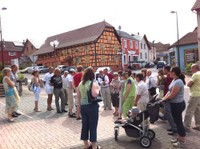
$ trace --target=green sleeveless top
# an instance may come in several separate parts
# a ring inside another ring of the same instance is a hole
[[[135,97],[135,94],[136,90],[134,81],[132,77],[128,77],[130,78],[127,78],[125,82],[123,95],[125,96],[126,94],[127,88],[128,80],[130,80],[132,84],[131,85],[130,93],[129,94],[127,98],[131,97]]]
[[[87,91],[90,89],[90,84],[91,86],[92,81],[88,80],[88,82],[87,80],[83,86],[83,82],[81,81],[78,87],[79,91],[80,91],[81,99],[81,105],[86,105],[90,104],[88,101]]]

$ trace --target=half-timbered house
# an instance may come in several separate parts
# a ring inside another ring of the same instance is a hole
[[[34,53],[34,55],[38,55],[37,64],[48,66],[55,66],[59,65],[74,66],[81,65],[85,67],[92,66],[96,68],[103,66],[107,66],[111,67],[115,71],[121,69],[121,45],[120,40],[114,27],[107,22],[103,21],[103,22],[98,23],[64,33],[49,37],[45,41],[45,43],[41,46],[39,50]],[[51,46],[50,42],[57,41],[58,45],[56,46]]]

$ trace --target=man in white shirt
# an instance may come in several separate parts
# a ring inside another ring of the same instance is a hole
[[[66,78],[67,95],[68,101],[69,113],[69,117],[71,118],[75,118],[76,116],[76,114],[72,112],[74,105],[74,99],[73,95],[75,87],[74,85],[73,76],[75,74],[75,70],[71,68],[69,71],[69,73]]]
[[[53,94],[53,87],[50,82],[52,76],[53,76],[54,69],[55,68],[51,67],[49,68],[49,72],[45,74],[44,78],[43,79],[44,83],[45,81],[45,89],[48,96],[47,101],[47,110],[49,111],[53,110],[52,106],[51,106]]]
[[[104,106],[104,110],[106,110],[107,107],[109,110],[112,110],[111,105],[111,95],[109,85],[109,79],[107,75],[105,74],[104,73],[101,69],[99,72],[98,82],[101,88],[101,91],[103,99]]]
[[[64,92],[65,93],[66,105],[68,105],[67,91],[67,75],[70,73],[67,71],[66,70],[62,76],[62,79]]]

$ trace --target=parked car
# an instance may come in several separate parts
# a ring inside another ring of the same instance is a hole
[[[49,67],[47,66],[38,66],[37,69],[39,72],[40,73],[45,73],[49,72]]]
[[[39,73],[47,73],[49,71],[49,67],[47,66],[34,66],[28,69],[28,73],[32,73],[34,70],[38,70]]]
[[[28,70],[32,68],[33,67],[27,67],[21,70],[19,70],[19,73],[28,73]]]
[[[156,65],[152,62],[147,62],[145,66],[145,68],[152,68]]]
[[[68,71],[68,73],[71,68],[75,70],[76,72],[76,66],[68,66],[62,65],[58,65],[57,68],[59,68],[61,72],[62,75],[64,72],[64,71]]]
[[[166,66],[166,62],[164,61],[158,61],[157,64],[157,69],[160,69],[165,67]]]

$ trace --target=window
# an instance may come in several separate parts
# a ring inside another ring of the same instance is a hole
[[[134,42],[130,41],[130,48],[133,48],[133,43]]]
[[[131,56],[129,54],[129,63],[131,60]]]
[[[138,48],[138,42],[135,42],[135,46],[137,50]]]
[[[140,45],[141,49],[143,49],[142,42]]]
[[[140,51],[140,59],[142,59],[142,53]]]
[[[100,49],[103,50],[105,49],[105,47],[104,43],[100,43]]]
[[[9,56],[15,56],[17,54],[14,52],[9,52]]]
[[[146,45],[144,43],[144,49],[146,49]]]
[[[124,47],[127,48],[127,42],[128,41],[124,40]]]
[[[124,55],[124,64],[126,64],[126,55]]]
[[[32,51],[33,50],[33,46],[31,46]]]
[[[147,53],[145,53],[145,59],[147,59]]]

